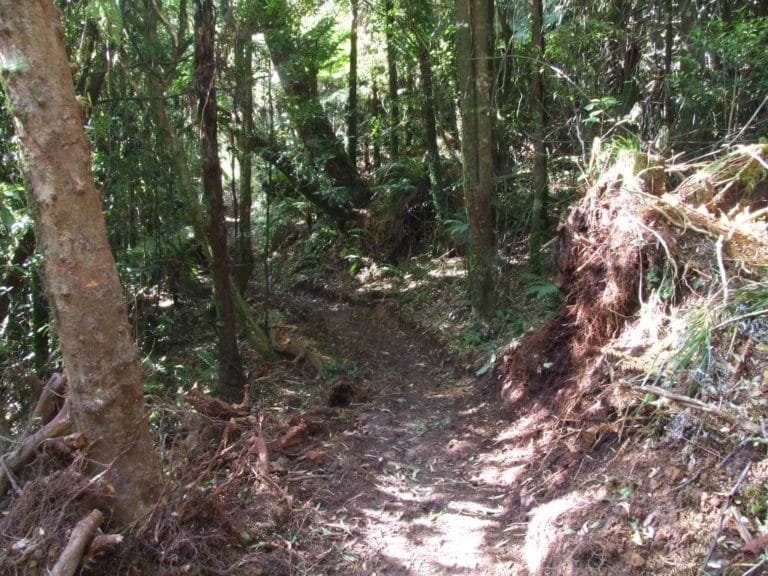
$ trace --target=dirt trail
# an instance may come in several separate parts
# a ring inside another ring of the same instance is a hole
[[[515,527],[507,514],[509,489],[516,472],[500,444],[495,443],[497,415],[469,378],[461,378],[435,360],[434,347],[418,336],[397,329],[392,320],[361,306],[330,302],[304,293],[292,307],[307,332],[335,357],[353,360],[370,394],[364,403],[354,405],[351,419],[321,447],[328,456],[311,469],[298,471],[308,477],[296,488],[300,499],[319,505],[318,527],[328,540],[328,547],[342,553],[343,563],[334,567],[332,573],[425,575],[444,574],[514,574],[508,543]],[[314,569],[322,573],[329,567],[317,565]]]

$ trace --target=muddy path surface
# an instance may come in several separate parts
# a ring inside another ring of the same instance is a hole
[[[402,329],[384,309],[333,301],[305,292],[296,294],[290,305],[293,322],[323,348],[323,353],[353,361],[357,368],[357,382],[365,391],[361,400],[352,404],[346,419],[312,452],[314,458],[298,458],[291,472],[293,497],[314,509],[312,537],[321,539],[325,549],[314,566],[295,567],[296,573],[429,575],[440,574],[515,574],[511,541],[518,537],[510,489],[516,469],[511,455],[497,439],[499,416],[490,394],[478,390],[475,379],[458,375],[441,360],[436,345],[414,331]]]

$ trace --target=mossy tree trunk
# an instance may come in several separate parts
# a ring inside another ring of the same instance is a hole
[[[358,76],[358,41],[359,0],[350,0],[351,16],[349,64],[348,87],[347,134],[347,153],[352,163],[356,165],[357,159],[358,129],[358,96],[357,92]]]
[[[95,472],[105,472],[115,489],[113,521],[124,527],[149,510],[160,494],[160,463],[153,448],[145,408],[137,348],[131,336],[126,304],[108,240],[99,195],[92,176],[90,153],[81,124],[82,112],[76,98],[59,15],[50,0],[0,0],[0,78],[13,109],[17,130],[26,155],[25,170],[35,204],[48,293],[56,321],[57,332],[70,387],[69,395],[74,423],[89,438],[88,461]]]
[[[532,0],[531,6],[532,14],[532,40],[533,56],[531,68],[531,107],[533,122],[532,136],[534,153],[532,207],[529,242],[529,261],[532,271],[536,273],[542,273],[543,263],[541,252],[543,230],[547,226],[546,218],[546,203],[548,186],[547,155],[545,143],[546,118],[545,113],[545,95],[543,77],[544,53],[543,6],[542,0]]]

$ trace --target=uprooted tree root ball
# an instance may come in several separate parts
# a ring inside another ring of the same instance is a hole
[[[528,511],[530,545],[541,552],[528,563],[528,574],[762,574],[764,509],[753,491],[768,481],[763,448],[754,439],[763,435],[760,422],[766,417],[765,381],[768,362],[767,297],[768,230],[763,189],[768,185],[768,145],[740,148],[688,178],[671,194],[647,175],[651,164],[633,154],[623,154],[585,196],[559,230],[558,283],[565,295],[565,307],[553,318],[505,352],[498,367],[502,395],[516,415],[545,414],[550,424],[540,427],[534,450],[541,451],[541,466],[526,473],[527,482],[547,473],[534,493],[547,503]],[[544,521],[550,529],[537,535],[531,526]],[[554,522],[571,530],[554,529]],[[603,472],[602,483],[593,474]]]
[[[643,283],[646,278],[664,276],[669,258],[677,255],[675,234],[648,201],[654,191],[636,172],[636,160],[633,154],[623,154],[616,163],[585,196],[560,228],[558,258],[558,285],[565,295],[565,307],[542,328],[529,336],[519,349],[525,353],[507,355],[503,372],[509,375],[506,381],[507,388],[514,383],[521,383],[533,389],[557,389],[574,378],[590,359],[594,358],[604,344],[619,333],[626,321],[639,309],[643,292],[647,295],[653,287]]]

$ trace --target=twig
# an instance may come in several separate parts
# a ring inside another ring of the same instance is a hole
[[[717,259],[723,290],[723,304],[727,304],[729,292],[728,291],[728,281],[723,261],[723,237],[721,234],[715,243]]]
[[[55,402],[56,398],[63,398],[68,384],[68,378],[62,373],[54,373],[45,385],[32,412],[31,419],[32,423],[45,424],[54,416]],[[31,428],[27,428],[26,434],[31,433]]]
[[[731,424],[745,431],[758,436],[762,435],[762,428],[757,424],[749,420],[739,417],[720,408],[682,394],[675,393],[653,385],[641,385],[636,388],[642,392],[649,393],[664,397],[674,401],[691,407],[698,410],[715,415],[725,420]]]
[[[714,330],[717,330],[732,323],[739,322],[742,320],[749,318],[763,315],[768,314],[768,309],[762,309],[755,311],[751,312],[738,316],[730,318],[722,322],[714,327]]]
[[[750,545],[754,540],[754,538],[742,520],[738,509],[734,505],[730,510],[737,527],[737,529],[741,537],[744,541],[745,545]]]
[[[16,481],[14,473],[9,469],[8,464],[5,457],[0,457],[0,466],[8,481],[17,493],[22,492]]]
[[[754,574],[763,573],[757,571],[762,568],[768,561],[768,558],[763,558],[760,562],[750,568],[748,571],[744,572],[743,576],[750,576]]]
[[[742,134],[746,131],[753,121],[757,118],[759,113],[762,109],[768,102],[768,96],[766,96],[748,120],[737,134],[729,141],[724,145],[729,146],[742,136]]]
[[[752,462],[748,462],[729,493],[728,497],[721,510],[715,535],[707,555],[704,560],[700,572],[700,576],[706,576],[707,574],[706,569],[709,563],[710,559],[716,548],[722,529],[724,519],[731,505],[733,499],[750,469]]]
[[[674,270],[674,279],[678,278],[678,269],[677,264],[675,260],[672,256],[667,244],[663,237],[656,231],[642,222],[640,219],[635,219],[636,223],[651,233],[659,242],[663,248],[665,252],[668,262],[670,262]]]
[[[109,549],[117,546],[123,542],[124,538],[123,534],[116,534],[100,534],[95,536],[91,542],[86,553],[86,558],[92,558],[97,555],[102,553]]]
[[[102,512],[95,508],[89,515],[80,520],[73,530],[66,546],[50,573],[51,576],[72,576],[76,573],[87,547],[92,540],[96,531],[103,520],[104,516]]]

